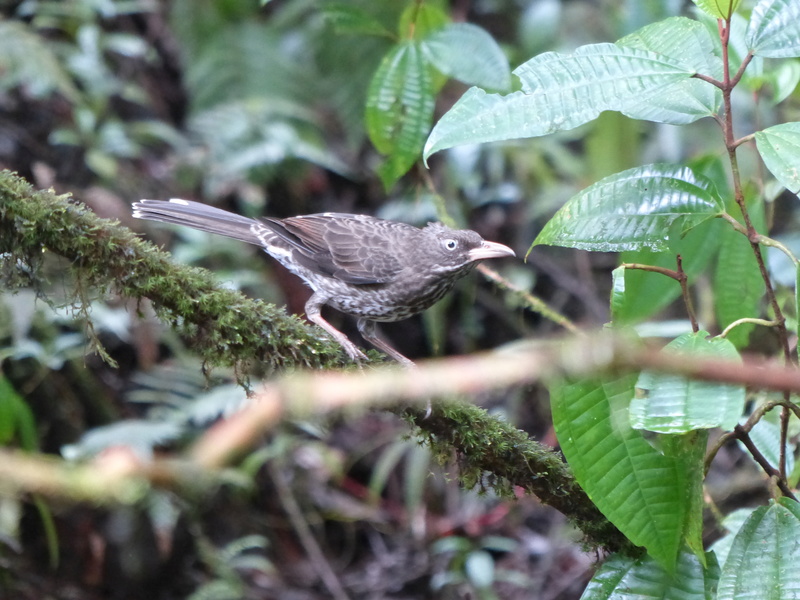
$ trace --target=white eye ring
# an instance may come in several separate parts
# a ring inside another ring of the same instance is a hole
[[[450,251],[454,251],[458,246],[458,242],[456,240],[452,239],[447,239],[443,241],[443,244],[446,249]]]

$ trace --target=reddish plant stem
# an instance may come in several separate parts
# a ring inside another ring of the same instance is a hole
[[[752,59],[752,54],[747,54],[734,77],[730,76],[729,42],[730,34],[730,18],[718,21],[722,49],[723,71],[722,91],[724,110],[723,131],[726,148],[731,166],[734,189],[734,198],[743,216],[747,237],[755,256],[761,276],[764,281],[768,300],[775,316],[776,329],[783,351],[784,359],[787,364],[794,363],[789,343],[789,338],[784,316],[779,304],[763,258],[758,233],[754,227],[745,202],[736,152],[738,144],[733,132],[731,94],[733,89],[740,80],[747,66]],[[788,433],[789,411],[784,407],[781,417],[781,442],[778,474],[779,484],[785,486],[786,474],[786,448]],[[786,402],[790,400],[788,392],[783,395]]]
[[[671,278],[679,282],[680,277],[677,271],[664,267],[638,263],[624,263],[620,265],[628,269],[648,271],[661,274]]]
[[[754,459],[769,476],[776,478],[778,487],[783,495],[794,500],[797,500],[787,483],[785,478],[779,471],[774,468],[758,449],[746,431],[738,424],[734,430],[736,436],[748,450]]]
[[[627,269],[643,270],[661,274],[676,280],[681,286],[682,295],[687,311],[687,315],[690,320],[693,332],[698,333],[699,327],[690,294],[688,288],[688,278],[682,266],[682,259],[681,255],[676,255],[677,269],[675,270],[664,267],[637,263],[623,263],[623,266]]]
[[[676,257],[677,267],[678,281],[680,284],[683,298],[687,313],[691,323],[693,333],[697,333],[699,331],[699,327],[688,287],[688,278],[682,266],[682,257],[679,253]]]

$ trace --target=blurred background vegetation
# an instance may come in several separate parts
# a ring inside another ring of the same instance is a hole
[[[708,133],[716,125],[702,122],[690,129],[645,124],[611,113],[573,131],[531,140],[457,148],[433,157],[428,171],[418,164],[390,185],[378,175],[383,159],[367,138],[364,116],[370,82],[417,2],[356,0],[338,3],[310,0],[5,0],[0,5],[0,167],[16,171],[36,186],[71,193],[101,216],[113,218],[169,248],[176,262],[209,267],[224,284],[301,314],[307,292],[302,284],[253,247],[187,230],[132,221],[129,204],[141,198],[189,197],[247,215],[287,216],[326,211],[367,213],[419,224],[444,218],[511,246],[523,257],[540,227],[568,197],[608,174],[645,162],[691,159],[713,173],[721,150]],[[591,576],[592,553],[586,553],[562,515],[525,496],[514,502],[458,488],[395,416],[375,412],[285,425],[229,472],[212,493],[193,499],[162,489],[135,506],[101,508],[0,496],[0,596],[11,598],[447,598],[577,598]],[[0,295],[0,443],[81,460],[124,442],[143,458],[184,446],[196,432],[237,406],[243,396],[231,369],[205,369],[179,336],[160,326],[147,305],[87,292],[92,327],[108,356],[105,361],[86,344],[87,316],[60,301],[70,282],[62,262],[47,260],[47,286]],[[615,40],[646,24],[690,10],[692,3],[675,0],[454,0],[425,2],[453,20],[481,25],[498,42],[512,67],[545,50],[570,50],[581,44]],[[480,277],[470,277],[428,314],[383,328],[395,347],[411,358],[470,352],[561,330]],[[617,256],[537,247],[526,259],[495,265],[507,281],[544,299],[551,307],[583,326],[601,325],[608,319],[608,293]],[[544,392],[533,386],[479,399],[485,406],[546,443],[555,445]],[[656,287],[635,318],[670,322],[669,304],[680,290]],[[726,479],[719,498],[734,505],[763,488],[750,477]],[[467,87],[442,78],[434,114],[444,113]],[[742,118],[763,119],[752,98],[742,96]],[[353,321],[331,313],[334,324],[358,341]],[[732,449],[719,468],[751,466]],[[383,27],[367,27],[353,16],[364,12]],[[700,277],[700,312],[709,308]],[[797,112],[796,98],[781,110]],[[797,216],[786,214],[786,231]]]

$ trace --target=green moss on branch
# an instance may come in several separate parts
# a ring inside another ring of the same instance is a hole
[[[20,177],[7,171],[0,171],[0,252],[4,253],[6,287],[18,287],[27,281],[36,281],[43,252],[49,251],[65,258],[70,262],[81,287],[85,286],[135,299],[150,298],[160,317],[185,337],[191,347],[211,365],[241,365],[255,360],[275,368],[301,366],[316,368],[341,366],[349,362],[336,344],[323,338],[298,318],[288,315],[284,310],[221,287],[212,274],[204,270],[174,263],[168,255],[115,221],[100,218],[87,208],[67,195],[58,195],[51,191],[38,191]],[[70,300],[78,306],[83,302],[78,289]]]

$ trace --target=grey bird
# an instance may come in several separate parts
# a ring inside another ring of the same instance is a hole
[[[306,283],[314,292],[305,305],[305,312],[309,320],[326,330],[355,362],[366,358],[361,350],[321,316],[321,307],[327,305],[357,318],[358,330],[365,339],[403,365],[412,366],[413,362],[378,337],[375,322],[391,322],[405,319],[426,309],[443,297],[459,279],[469,273],[480,260],[516,255],[512,249],[504,245],[484,240],[475,231],[451,229],[440,223],[430,223],[424,228],[364,215],[339,213],[321,213],[281,219],[273,218],[252,219],[193,201],[174,199],[168,201],[142,200],[133,204],[133,217],[181,225],[243,241],[260,247]]]

